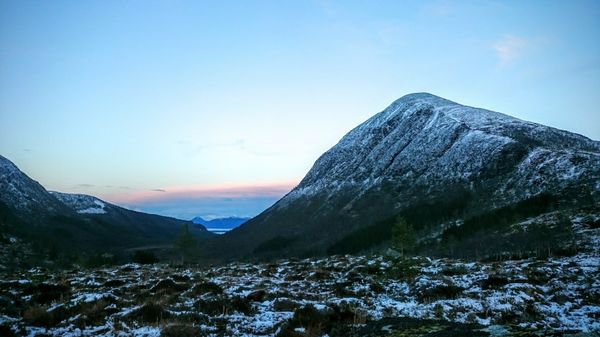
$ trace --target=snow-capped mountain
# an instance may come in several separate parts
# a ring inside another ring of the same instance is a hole
[[[47,192],[45,188],[36,181],[30,178],[19,169],[19,168],[6,158],[0,155],[0,202],[4,203],[7,207],[11,207],[20,212],[32,213],[41,211],[51,213],[65,211],[67,207]]]
[[[233,255],[248,255],[266,244],[268,248],[274,239],[283,242],[272,254],[291,255],[307,255],[323,253],[334,243],[352,232],[400,214],[417,219],[428,218],[422,223],[416,223],[421,235],[429,235],[440,231],[441,222],[459,221],[505,206],[525,201],[537,196],[549,194],[563,206],[576,200],[580,204],[598,203],[600,199],[600,143],[580,135],[525,121],[501,113],[466,106],[426,93],[418,93],[404,96],[348,133],[340,142],[320,157],[298,186],[269,209],[223,237],[220,244]]]
[[[128,210],[89,195],[50,192],[37,182],[30,178],[5,157],[0,156],[0,227],[4,233],[34,242],[42,247],[50,247],[74,251],[103,251],[155,244],[171,244],[184,224],[189,222],[167,217]],[[201,224],[189,228],[195,236],[202,239],[213,236]]]

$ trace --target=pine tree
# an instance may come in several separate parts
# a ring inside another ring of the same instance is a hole
[[[176,241],[176,246],[180,251],[182,255],[182,263],[191,253],[194,248],[196,243],[195,239],[190,232],[187,224],[184,224],[182,227],[180,232]]]
[[[392,248],[398,251],[403,255],[407,252],[409,252],[413,250],[416,244],[416,235],[412,226],[403,218],[398,216],[392,228]]]

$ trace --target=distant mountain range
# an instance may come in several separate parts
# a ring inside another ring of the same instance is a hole
[[[600,143],[580,135],[525,121],[497,112],[466,106],[426,93],[418,93],[404,96],[348,133],[332,148],[321,156],[297,187],[264,212],[217,239],[210,250],[214,254],[231,258],[258,258],[346,253],[382,247],[389,239],[391,226],[397,216],[402,216],[415,227],[422,249],[436,250],[440,247],[451,247],[453,242],[467,242],[460,249],[482,252],[503,245],[507,247],[532,240],[511,236],[518,232],[514,224],[533,217],[552,212],[586,208],[588,214],[599,214],[600,188]]]
[[[5,157],[0,156],[0,228],[3,236],[13,236],[32,243],[39,252],[49,249],[73,253],[118,251],[139,246],[172,244],[183,226],[188,224],[192,234],[202,241],[214,236],[203,226],[172,218],[129,210],[88,195],[53,192],[47,191],[42,185],[30,178]]]
[[[228,231],[239,226],[244,223],[250,219],[249,217],[231,217],[217,218],[209,220],[206,220],[201,217],[196,217],[191,220],[195,224],[202,225],[210,231],[218,233],[223,233]]]

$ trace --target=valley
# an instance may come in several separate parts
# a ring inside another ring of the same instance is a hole
[[[0,336],[117,336],[154,337],[181,336],[366,337],[553,336],[592,337],[600,330],[600,143],[579,135],[520,120],[497,112],[469,107],[427,93],[407,94],[353,130],[319,158],[297,187],[256,217],[187,221],[130,210],[89,195],[48,191],[5,158],[0,156]]]

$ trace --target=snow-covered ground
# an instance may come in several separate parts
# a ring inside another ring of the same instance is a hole
[[[0,286],[0,334],[59,336],[191,336],[397,336],[394,330],[419,331],[409,336],[458,336],[467,332],[482,336],[516,335],[524,332],[559,335],[600,333],[600,254],[589,252],[569,257],[555,257],[541,260],[531,259],[485,263],[459,260],[418,258],[398,259],[381,256],[337,256],[319,259],[293,259],[261,264],[236,263],[208,268],[181,268],[164,265],[127,265],[102,269],[50,272],[39,269],[3,276]]]

